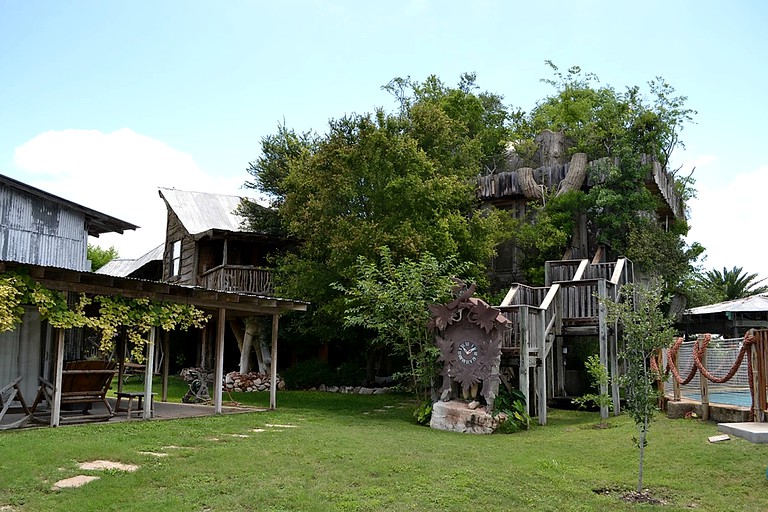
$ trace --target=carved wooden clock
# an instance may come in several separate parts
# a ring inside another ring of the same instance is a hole
[[[482,384],[482,395],[489,409],[492,409],[495,397],[498,393],[502,330],[508,327],[509,322],[500,312],[483,301],[472,297],[475,288],[474,284],[469,288],[461,289],[455,300],[447,304],[429,306],[433,317],[428,326],[435,336],[435,341],[441,353],[439,360],[443,362],[443,400],[449,399],[452,394],[452,383],[457,382],[465,396],[474,385]]]

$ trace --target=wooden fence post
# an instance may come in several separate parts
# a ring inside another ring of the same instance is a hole
[[[702,414],[702,419],[706,422],[709,418],[709,413],[708,380],[700,370],[699,374],[700,382],[700,391]],[[705,337],[703,335],[699,335],[697,341],[697,347],[700,351],[700,360],[703,368],[707,369],[707,358]]]

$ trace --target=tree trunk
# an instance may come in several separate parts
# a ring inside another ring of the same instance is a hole
[[[577,153],[572,156],[568,172],[560,184],[557,191],[556,196],[559,196],[572,190],[579,190],[582,186],[586,177],[587,171],[587,155],[584,153]]]
[[[528,198],[541,199],[543,196],[542,190],[540,186],[535,180],[533,174],[533,170],[529,167],[524,167],[519,169],[518,170],[518,178],[523,195]]]
[[[261,326],[255,317],[248,317],[245,321],[246,328],[245,335],[245,339],[249,341],[250,345],[254,347],[256,355],[258,371],[260,373],[267,373],[267,368],[262,347],[262,331]]]
[[[537,161],[540,161],[542,166],[550,166],[567,163],[567,143],[565,134],[562,130],[557,132],[546,129],[536,136],[534,140],[538,145],[538,149],[536,153]]]

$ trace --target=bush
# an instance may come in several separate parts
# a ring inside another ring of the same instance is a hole
[[[296,365],[283,371],[282,376],[285,382],[287,389],[298,390],[316,387],[322,384],[330,385],[328,384],[334,380],[334,373],[327,363],[318,359],[312,359],[297,363]]]
[[[297,363],[292,367],[285,370],[281,374],[286,384],[286,389],[299,390],[319,386],[323,384],[327,386],[360,386],[365,379],[365,371],[355,363],[349,362],[341,364],[337,369],[333,369],[325,362],[319,359],[312,359]]]

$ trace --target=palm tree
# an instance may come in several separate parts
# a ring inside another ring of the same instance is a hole
[[[756,280],[758,276],[756,273],[748,274],[740,267],[735,266],[730,271],[724,267],[722,273],[714,269],[707,272],[698,278],[699,283],[708,295],[716,302],[738,299],[762,293],[768,292],[768,286],[757,286],[766,279]]]

